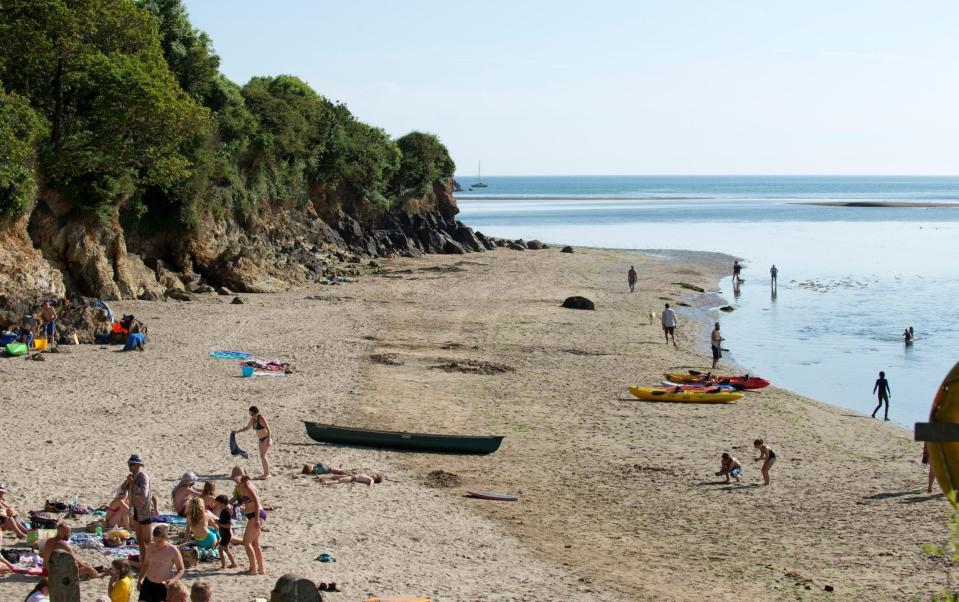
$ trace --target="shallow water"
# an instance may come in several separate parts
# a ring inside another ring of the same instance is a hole
[[[462,221],[488,235],[580,245],[630,249],[651,248],[717,251],[744,258],[743,285],[736,296],[727,277],[719,286],[737,311],[719,315],[733,359],[751,371],[800,393],[867,414],[876,406],[871,390],[879,369],[886,372],[892,390],[891,419],[905,426],[926,419],[932,398],[944,375],[959,358],[959,315],[955,301],[959,296],[959,207],[832,207],[797,204],[806,201],[838,200],[959,201],[959,178],[675,178],[552,178],[488,178],[489,189],[458,195]],[[779,290],[774,299],[769,288],[769,267],[774,262],[779,269]],[[909,325],[915,328],[917,341],[907,348],[900,334]]]

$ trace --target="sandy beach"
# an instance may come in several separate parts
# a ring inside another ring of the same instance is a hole
[[[710,290],[728,266],[725,258],[700,253],[671,257],[589,249],[516,252],[502,249],[490,253],[379,261],[384,273],[368,273],[356,282],[267,295],[243,295],[243,306],[213,295],[194,302],[117,302],[114,311],[133,314],[150,326],[150,343],[145,353],[123,353],[101,346],[70,347],[41,361],[0,360],[6,439],[0,476],[9,501],[24,513],[54,498],[102,506],[126,475],[126,457],[142,454],[164,512],[171,512],[169,492],[182,472],[191,470],[229,494],[228,471],[237,462],[259,475],[259,461],[230,458],[228,432],[245,424],[247,406],[256,404],[270,421],[277,439],[272,455],[274,478],[256,483],[265,504],[275,507],[263,537],[268,576],[248,578],[207,563],[187,572],[186,581],[207,580],[218,600],[244,602],[268,595],[277,577],[289,571],[340,586],[327,600],[360,600],[369,595],[418,595],[441,601],[661,600],[927,599],[947,584],[948,562],[924,554],[920,546],[944,539],[948,506],[940,493],[925,494],[926,470],[919,463],[921,447],[902,429],[772,387],[726,407],[643,403],[628,395],[627,385],[656,385],[666,370],[709,367],[702,326],[681,308],[677,350],[664,343],[658,322],[648,323],[667,300],[702,306],[701,295],[679,285],[680,281]],[[306,436],[302,420],[413,431],[506,435],[500,451],[484,457],[402,453],[318,445]],[[387,475],[385,483],[372,486],[324,486],[298,473],[304,462],[318,462]],[[242,379],[237,362],[207,357],[213,349],[251,351],[257,358],[290,361],[297,372],[285,377]],[[778,453],[770,487],[763,487],[751,440],[762,436]],[[742,484],[722,484],[715,475],[723,450],[739,458],[746,468]],[[0,599],[21,600],[34,582],[26,577],[0,578]],[[465,499],[466,490],[504,491],[520,496],[514,504]],[[569,295],[583,295],[596,302],[596,311],[563,310],[559,304]],[[93,601],[107,588],[106,580],[83,584],[83,599]],[[636,294],[626,288],[626,271],[634,263],[640,276]],[[240,446],[255,450],[253,434],[243,433]],[[335,564],[315,561],[322,552],[335,556]]]

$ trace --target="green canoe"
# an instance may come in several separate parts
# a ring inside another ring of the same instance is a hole
[[[317,442],[357,446],[444,453],[473,454],[488,454],[496,451],[503,440],[503,436],[480,436],[446,435],[389,431],[347,427],[304,421],[308,436]]]

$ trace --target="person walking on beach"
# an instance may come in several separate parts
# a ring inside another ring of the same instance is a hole
[[[764,461],[761,470],[764,482],[767,487],[770,483],[769,476],[769,471],[775,462],[777,457],[775,452],[769,445],[765,444],[763,439],[756,439],[754,442],[754,447],[760,452],[760,456],[754,460],[757,461]]]
[[[178,548],[169,542],[166,525],[158,525],[152,532],[153,540],[148,547],[139,571],[137,586],[139,593],[138,601],[147,602],[165,602],[167,598],[167,588],[178,581],[184,575],[184,565],[181,553]]]
[[[713,330],[711,334],[712,365],[712,369],[716,369],[719,360],[722,356],[721,348],[721,344],[724,339],[720,333],[720,323],[716,322]]]
[[[885,415],[884,420],[888,421],[889,400],[891,395],[891,392],[888,381],[886,380],[884,371],[879,371],[879,377],[875,383],[873,391],[874,394],[878,393],[878,404],[872,413],[872,417],[875,418],[878,411],[883,405],[885,402]]]
[[[270,479],[270,467],[267,455],[273,443],[271,430],[267,421],[260,413],[256,405],[249,408],[250,419],[246,426],[240,429],[231,431],[234,433],[238,433],[246,431],[252,428],[257,435],[259,442],[259,451],[263,473],[263,479]]]
[[[130,472],[121,487],[128,492],[129,502],[132,514],[132,524],[140,551],[140,557],[143,558],[148,544],[152,541],[153,518],[152,499],[150,488],[150,479],[143,469],[144,462],[138,454],[132,454],[128,460],[128,467]]]
[[[778,275],[778,268],[773,264],[770,269],[771,283],[771,288],[775,289],[779,286],[777,281]]]
[[[734,284],[738,284],[740,280],[741,266],[738,260],[735,259],[733,269],[733,280]]]
[[[669,303],[666,303],[661,318],[666,343],[669,344],[671,336],[674,347],[676,347],[675,336],[675,329],[678,323],[675,311],[671,308]]]
[[[637,272],[635,270],[634,266],[631,265],[627,275],[628,284],[630,292],[633,293],[635,290],[635,286],[638,276]]]

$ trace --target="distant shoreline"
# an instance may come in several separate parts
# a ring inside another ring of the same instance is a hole
[[[573,200],[577,201],[596,200],[705,200],[718,198],[713,196],[683,196],[661,195],[592,195],[588,194],[576,195],[547,195],[525,194],[481,195],[474,195],[462,196],[463,191],[455,194],[458,200],[519,200],[523,201],[530,200]]]
[[[810,201],[806,202],[798,202],[790,204],[805,205],[843,207],[872,208],[880,207],[895,208],[899,208],[903,207],[912,208],[928,208],[951,207],[959,207],[959,203],[955,202],[919,202],[897,201]]]

